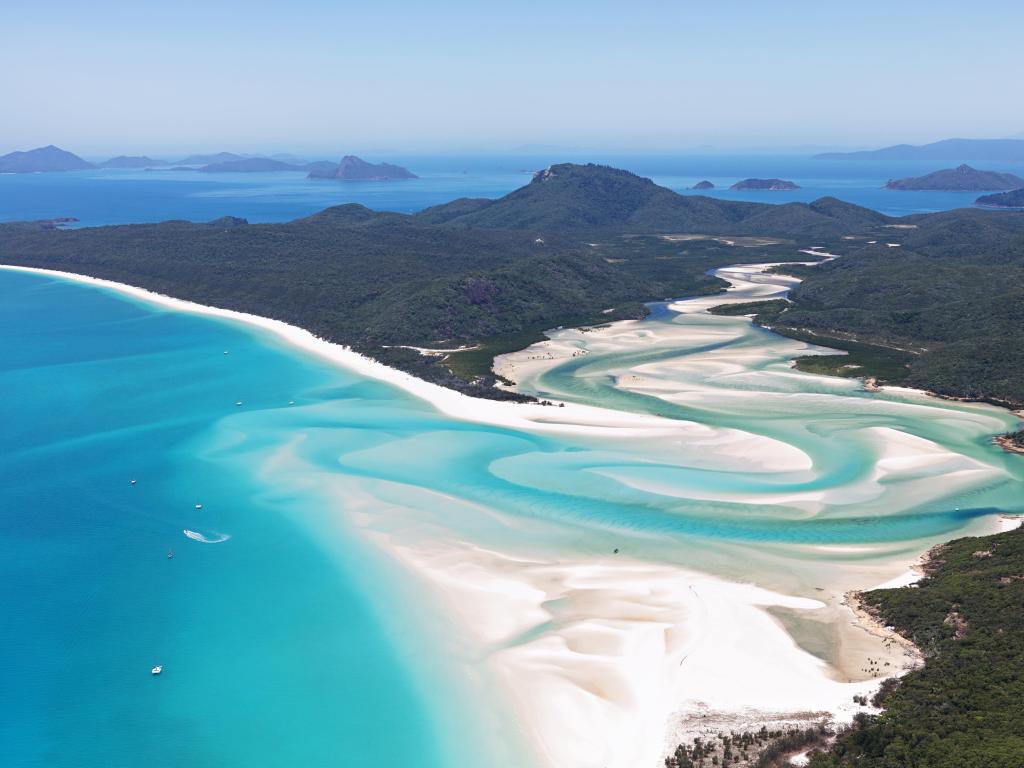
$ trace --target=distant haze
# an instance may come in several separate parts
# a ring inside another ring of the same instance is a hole
[[[324,2],[127,2],[60,0],[48,3],[4,3],[0,71],[4,118],[0,123],[0,153],[53,143],[89,157],[123,154],[178,155],[192,151],[286,152],[335,158],[347,153],[489,152],[541,145],[546,149],[659,151],[863,148],[948,138],[1019,136],[1024,128],[1024,105],[1017,82],[1024,60],[1019,38],[1024,25],[1024,2],[997,0],[981,5],[938,0],[758,3],[722,0],[716,3],[577,0],[504,3]]]

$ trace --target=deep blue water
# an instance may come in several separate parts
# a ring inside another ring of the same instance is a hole
[[[978,193],[892,191],[881,188],[888,179],[917,175],[938,169],[931,164],[827,161],[788,155],[727,156],[709,155],[681,156],[510,155],[506,156],[388,157],[421,175],[420,179],[396,182],[339,182],[306,180],[303,173],[203,174],[196,172],[99,170],[68,173],[0,175],[0,221],[74,217],[84,225],[149,222],[176,219],[204,221],[226,215],[241,216],[255,222],[287,221],[333,205],[356,202],[374,209],[410,213],[460,197],[499,197],[530,181],[530,173],[555,162],[599,162],[631,170],[685,194],[698,180],[709,179],[718,188],[706,193],[718,198],[779,203],[811,200],[830,195],[895,216],[970,206]],[[731,191],[727,186],[746,177],[777,177],[795,181],[802,189],[793,192]],[[1024,165],[1007,164],[998,169],[1024,175]]]

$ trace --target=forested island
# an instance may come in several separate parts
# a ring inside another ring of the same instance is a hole
[[[773,178],[767,179],[750,178],[738,182],[732,185],[729,189],[736,190],[758,190],[781,191],[788,191],[800,189],[798,185],[791,181]]]
[[[978,170],[964,163],[955,168],[937,171],[923,176],[888,181],[883,187],[887,189],[898,190],[960,191],[992,191],[1021,189],[1024,185],[1024,179],[1011,173],[1003,173],[992,171]]]
[[[34,224],[0,224],[0,262],[66,270],[124,282],[198,302],[281,319],[430,380],[485,397],[510,397],[492,386],[491,358],[542,339],[544,329],[644,315],[646,300],[723,291],[725,283],[705,273],[733,263],[808,260],[800,251],[816,245],[843,257],[815,267],[784,267],[805,279],[786,304],[772,306],[756,319],[779,332],[851,352],[842,358],[807,358],[819,370],[913,385],[947,395],[1020,405],[1024,399],[1024,213],[961,210],[896,219],[834,199],[774,205],[678,194],[631,173],[601,166],[562,164],[538,173],[529,184],[499,199],[461,199],[411,215],[375,212],[358,205],[340,206],[285,224],[171,222],[56,231]],[[443,358],[422,356],[401,346],[478,348]],[[751,246],[730,245],[730,237],[757,236],[774,238]],[[664,234],[714,234],[720,239],[670,240]]]
[[[347,155],[336,165],[321,162],[314,164],[309,171],[308,178],[315,179],[329,179],[359,181],[373,181],[411,179],[419,178],[406,168],[388,163],[370,163],[355,156]]]
[[[1024,188],[1000,193],[981,196],[975,201],[977,205],[994,208],[1024,209]]]

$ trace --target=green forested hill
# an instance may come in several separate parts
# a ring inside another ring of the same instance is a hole
[[[907,218],[906,222],[917,229],[892,230],[884,236],[901,247],[890,247],[882,240],[873,245],[852,245],[842,259],[801,271],[804,282],[792,292],[793,307],[769,321],[774,328],[788,332],[808,331],[907,349],[909,366],[903,383],[949,395],[998,400],[1017,405],[1024,404],[1024,215],[967,210]]]
[[[918,177],[890,180],[884,187],[888,189],[901,190],[989,191],[1012,190],[1024,187],[1024,180],[1014,174],[976,169],[964,164],[954,168],[941,170]]]
[[[420,216],[434,222],[444,222],[461,227],[526,229],[544,232],[598,233],[614,231],[751,235],[771,235],[793,237],[841,235],[850,229],[885,223],[891,219],[881,214],[829,197],[815,203],[778,205],[720,200],[701,196],[683,196],[630,172],[596,165],[560,164],[536,174],[529,184],[495,201],[459,200],[423,211]]]
[[[975,202],[980,205],[999,208],[1009,208],[1024,209],[1024,189],[1016,189],[1016,190],[980,196]]]

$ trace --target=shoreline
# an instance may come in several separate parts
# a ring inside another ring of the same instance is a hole
[[[795,610],[820,610],[824,602],[767,591],[748,581],[730,580],[657,562],[593,559],[531,561],[502,552],[486,552],[460,537],[438,548],[447,552],[471,550],[468,557],[438,559],[436,551],[420,551],[368,532],[400,564],[418,574],[452,611],[463,631],[495,646],[512,644],[492,657],[525,737],[554,768],[577,764],[579,754],[588,754],[610,768],[627,768],[660,761],[680,710],[689,692],[713,701],[716,711],[762,716],[779,697],[779,686],[790,686],[785,710],[802,712],[808,696],[815,699],[813,709],[843,722],[853,717],[852,693],[874,689],[882,680],[838,681],[828,671],[828,665],[798,646],[765,608],[776,604]],[[370,378],[392,384],[453,418],[531,431],[650,440],[673,438],[711,440],[720,452],[740,452],[769,468],[784,469],[768,447],[748,447],[740,436],[721,436],[702,424],[576,404],[556,407],[479,399],[423,381],[283,322],[169,297],[145,289],[85,275],[28,267],[0,265],[0,269],[62,279],[108,290],[172,310],[233,321],[268,332],[295,349]],[[696,683],[679,673],[696,649],[708,656]],[[555,630],[532,641],[515,641],[541,620],[554,622]],[[763,669],[777,670],[758,686],[758,705],[750,706],[751,680]],[[732,639],[740,626],[742,638],[761,638],[737,658]],[[550,605],[577,605],[571,616],[552,616]]]
[[[520,717],[520,726],[557,768],[577,764],[582,753],[612,768],[628,768],[660,758],[666,739],[678,737],[680,714],[698,718],[697,729],[711,725],[702,705],[719,714],[770,723],[780,711],[831,717],[842,723],[862,709],[852,704],[852,693],[868,694],[892,674],[843,683],[828,674],[828,666],[799,646],[765,608],[777,605],[797,610],[819,610],[826,603],[772,592],[752,584],[652,562],[607,559],[532,561],[483,550],[464,540],[446,544],[444,557],[385,541],[388,553],[426,579],[466,627],[502,651],[492,654]],[[560,407],[482,400],[426,382],[284,322],[182,300],[121,283],[58,270],[0,265],[0,269],[60,278],[110,290],[169,309],[225,319],[267,331],[290,346],[352,372],[395,386],[452,418],[524,430],[650,439],[706,436],[709,428],[699,423],[570,403]],[[508,648],[499,643],[546,622],[555,623],[555,631]],[[778,710],[767,705],[796,679],[799,689]],[[735,646],[737,634],[759,640],[741,654]],[[766,452],[765,446],[739,445],[753,459]],[[679,670],[697,666],[703,653],[696,684]],[[727,294],[716,294],[697,301],[719,304]],[[552,605],[562,612],[576,604],[575,614],[555,616]],[[694,691],[705,691],[710,703],[693,698]],[[604,752],[593,753],[597,741],[604,742]],[[780,458],[760,456],[766,466]],[[768,668],[784,674],[763,676]],[[748,703],[759,695],[760,708]],[[737,271],[749,275],[751,264]]]
[[[598,765],[616,768],[655,767],[683,741],[724,731],[828,722],[847,725],[863,709],[853,697],[871,697],[888,676],[879,672],[859,680],[836,679],[825,662],[798,646],[767,609],[775,607],[802,612],[828,610],[820,600],[777,593],[748,582],[731,581],[675,566],[613,556],[550,560],[499,552],[463,542],[436,543],[428,548],[387,540],[381,543],[435,588],[457,622],[467,627],[487,652],[488,660],[517,714],[517,720],[551,768]],[[881,650],[874,656],[887,659],[900,672],[898,655]]]
[[[993,442],[1000,447],[1007,453],[1024,455],[1024,446],[1015,443],[1009,435],[1000,435],[993,438]]]
[[[343,345],[325,340],[302,328],[277,320],[235,310],[224,309],[177,298],[127,284],[72,272],[0,263],[0,270],[38,275],[66,280],[109,290],[172,310],[233,321],[268,332],[293,347],[352,372],[392,385],[413,396],[427,402],[445,415],[459,420],[528,430],[560,432],[564,434],[638,436],[690,431],[694,423],[579,404],[565,403],[562,407],[477,398],[424,380],[374,360]]]

